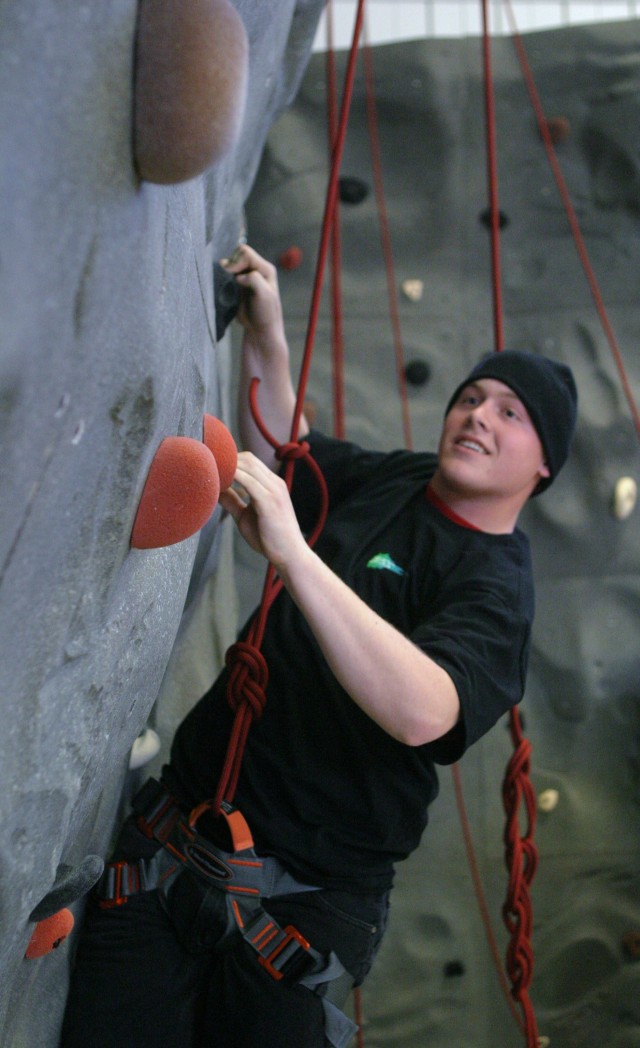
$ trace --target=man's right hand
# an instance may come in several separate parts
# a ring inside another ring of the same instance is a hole
[[[260,341],[274,337],[284,337],[284,327],[276,267],[247,245],[240,245],[229,259],[222,259],[220,265],[235,276],[242,292],[237,318],[244,328],[247,334]]]

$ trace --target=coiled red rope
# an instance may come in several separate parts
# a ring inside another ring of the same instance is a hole
[[[522,1008],[527,1044],[537,1048],[538,1036],[534,1013],[528,993],[533,971],[533,952],[531,947],[532,917],[529,889],[538,866],[538,852],[533,839],[536,820],[536,798],[529,776],[530,768],[531,744],[523,737],[518,710],[514,709],[510,717],[512,741],[515,749],[504,778],[502,796],[507,819],[504,837],[506,860],[510,875],[507,896],[503,909],[503,918],[511,936],[507,954],[507,966],[512,982],[512,994]],[[524,831],[520,826],[521,810],[526,816]]]
[[[534,1010],[528,993],[533,973],[533,952],[531,942],[533,919],[529,888],[538,865],[538,854],[533,838],[535,823],[535,796],[529,776],[531,745],[523,736],[518,710],[514,707],[510,712],[510,728],[514,751],[506,769],[502,791],[506,820],[504,839],[506,864],[509,875],[507,896],[503,909],[503,918],[510,936],[506,957],[506,968],[511,984],[511,995],[518,1003],[522,1012],[522,1026],[528,1048],[537,1048],[539,1041]],[[483,57],[485,92],[487,162],[491,224],[491,249],[495,351],[500,352],[504,347],[500,254],[500,222],[497,162],[497,135],[491,54],[491,40],[488,12],[488,0],[482,0],[483,28]],[[520,807],[524,798],[528,822],[524,835],[520,834]],[[472,869],[477,867],[475,856],[471,854]],[[485,927],[490,929],[490,923],[485,919]],[[495,941],[491,930],[489,941]]]

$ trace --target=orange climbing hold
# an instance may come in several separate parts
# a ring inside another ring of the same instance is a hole
[[[218,469],[220,484],[220,491],[225,491],[231,484],[234,478],[237,466],[237,460],[238,454],[235,440],[226,426],[221,420],[210,414],[204,414],[203,437],[204,443],[214,456]]]
[[[160,184],[178,183],[196,177],[231,150],[237,139],[245,106],[248,62],[248,43],[243,21],[228,0],[140,0],[135,59],[133,146],[135,167],[141,179]]]
[[[215,458],[207,446],[199,440],[182,436],[172,436],[164,439],[156,451],[145,483],[131,535],[131,547],[139,549],[150,549],[172,545],[189,537],[201,528],[210,517],[218,501],[220,490],[220,481]]]
[[[74,917],[70,910],[66,908],[37,923],[34,931],[25,953],[26,959],[34,959],[44,956],[60,946],[72,931],[74,924]]]

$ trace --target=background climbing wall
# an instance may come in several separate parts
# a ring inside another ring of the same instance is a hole
[[[2,141],[0,428],[0,670],[2,807],[0,825],[0,1043],[11,1048],[54,1048],[62,1006],[70,944],[39,961],[22,961],[32,907],[52,888],[60,862],[74,868],[90,853],[104,854],[127,771],[129,749],[150,712],[166,743],[176,717],[198,694],[235,626],[236,604],[226,550],[231,536],[214,517],[198,538],[159,551],[129,551],[129,535],[147,471],[160,440],[171,433],[199,437],[204,410],[224,415],[233,372],[226,343],[216,345],[211,265],[236,243],[265,138],[276,116],[292,98],[306,62],[320,2],[236,0],[250,43],[248,104],[237,144],[203,177],[173,188],[138,183],[131,161],[132,58],[137,5],[119,0],[107,9],[4,0],[0,25],[0,130]],[[581,417],[574,458],[551,494],[532,504],[525,521],[535,547],[539,613],[526,707],[526,729],[535,746],[534,787],[552,801],[537,830],[543,864],[535,886],[536,1005],[542,1033],[558,1048],[640,1046],[638,939],[638,511],[621,523],[609,513],[614,483],[623,473],[638,477],[638,442],[539,142],[511,45],[503,40],[494,49],[498,120],[507,344],[534,348],[572,363],[581,388]],[[429,385],[409,390],[414,444],[434,446],[445,395],[492,341],[487,230],[477,218],[486,205],[481,68],[478,41],[442,41],[378,49],[375,68],[384,174],[398,285],[408,277],[425,282],[421,300],[399,299],[406,357],[430,364]],[[400,871],[389,936],[364,992],[366,1045],[510,1047],[523,1041],[498,988],[475,903],[448,771],[423,847]],[[635,24],[533,35],[527,45],[547,113],[570,121],[560,157],[637,397],[639,389],[637,286],[640,206],[637,144],[640,28]],[[280,276],[295,358],[302,347],[326,181],[325,63],[314,58],[295,107],[274,126],[247,212],[249,239],[273,259],[294,242],[303,249],[303,265]],[[371,193],[360,206],[343,206],[348,435],[370,445],[391,447],[403,442],[374,202]],[[511,745],[501,727],[464,758],[463,780],[481,871],[500,942],[499,908],[504,894],[499,786]],[[372,184],[360,80],[343,171]],[[331,428],[327,314],[320,326],[311,388],[320,425]],[[241,616],[253,597],[260,572],[237,550]]]
[[[105,854],[132,746],[155,700],[181,620],[193,563],[211,566],[217,518],[198,537],[158,550],[129,550],[129,538],[145,479],[159,442],[168,434],[202,438],[203,413],[224,414],[225,353],[216,345],[211,262],[234,248],[242,229],[242,207],[257,168],[265,135],[276,114],[290,101],[306,62],[321,5],[320,0],[236,1],[249,43],[248,100],[236,142],[206,175],[176,186],[140,183],[133,168],[132,149],[134,43],[138,11],[135,0],[117,0],[106,5],[2,0],[0,23],[1,248],[0,453],[0,794],[0,1043],[6,1047],[56,1045],[70,947],[35,962],[22,959],[33,928],[28,915],[52,887],[60,864],[76,870],[89,853]],[[219,609],[228,619],[232,601]]]
[[[541,143],[511,41],[493,42],[501,208],[506,220],[501,239],[506,346],[536,350],[572,365],[581,395],[580,421],[572,459],[549,494],[532,502],[523,519],[533,543],[539,609],[524,717],[534,749],[532,781],[541,803],[537,834],[542,861],[533,892],[536,971],[532,994],[541,1033],[554,1048],[630,1047],[640,1045],[639,729],[640,725],[640,530],[638,509],[624,522],[610,512],[618,477],[639,477],[639,441]],[[434,448],[448,394],[482,353],[493,348],[489,234],[479,217],[487,205],[482,58],[478,40],[415,42],[374,49],[373,64],[383,175],[405,358],[428,363],[431,381],[408,389],[414,446]],[[524,1043],[498,982],[476,903],[449,770],[442,769],[442,790],[421,848],[399,871],[388,936],[363,992],[366,1048],[490,1048],[511,1048]],[[640,118],[640,24],[633,23],[528,35],[527,51],[547,117],[564,117],[558,155],[636,398],[640,396],[638,276],[640,265],[638,130]],[[347,435],[372,446],[396,447],[404,441],[373,184],[363,74],[357,82],[342,172],[370,189],[362,203],[341,206]],[[279,275],[292,350],[301,359],[326,181],[326,95],[323,57],[314,57],[295,105],[272,130],[247,213],[251,242],[273,259],[294,243],[304,251],[302,267]],[[507,885],[502,849],[504,818],[499,790],[512,746],[506,723],[469,752],[460,769],[481,876],[502,955],[507,945],[500,912]],[[329,305],[319,326],[309,396],[317,407],[317,425],[332,428]],[[243,601],[249,605],[253,562],[238,548]],[[412,302],[399,291],[407,278],[423,281],[423,298]]]

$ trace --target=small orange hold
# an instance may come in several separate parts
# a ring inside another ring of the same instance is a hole
[[[277,260],[278,267],[284,270],[289,271],[295,270],[301,265],[303,257],[302,250],[297,246],[293,245],[281,253]]]
[[[142,494],[131,535],[131,547],[138,549],[150,549],[168,546],[184,540],[199,530],[210,517],[218,501],[220,490],[219,474],[214,456],[205,444],[193,438],[181,436],[172,436],[164,439],[158,448],[151,464]]]
[[[37,923],[25,953],[26,959],[34,959],[44,956],[60,946],[70,934],[74,925],[74,917],[70,910],[66,908]]]
[[[236,473],[238,453],[235,441],[225,424],[219,419],[209,414],[205,414],[203,426],[203,441],[213,455],[217,465],[220,483],[220,491],[225,491],[232,483]]]

